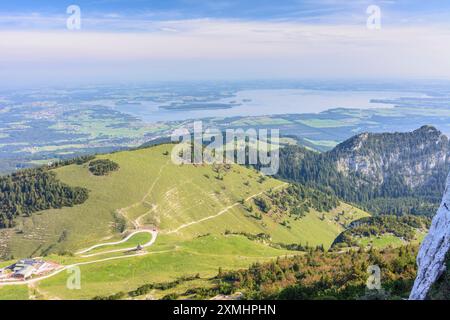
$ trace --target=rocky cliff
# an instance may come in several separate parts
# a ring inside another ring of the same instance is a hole
[[[338,171],[346,175],[353,173],[357,173],[364,177],[369,178],[372,184],[381,185],[395,175],[401,176],[406,186],[412,189],[432,184],[436,179],[436,173],[446,170],[450,163],[450,147],[448,138],[435,128],[430,126],[424,126],[412,132],[402,133],[381,133],[375,134],[365,133],[355,136],[339,145],[329,154],[334,157]]]
[[[445,260],[450,248],[450,174],[447,181],[443,199],[438,211],[432,222],[429,232],[422,244],[417,258],[418,270],[416,279],[410,297],[411,300],[422,300],[426,298],[432,286],[446,270]]]

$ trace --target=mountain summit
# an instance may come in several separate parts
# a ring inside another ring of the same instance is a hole
[[[439,178],[436,173],[448,168],[450,160],[450,150],[448,138],[435,128],[431,126],[424,126],[414,131],[406,133],[366,133],[360,134],[342,143],[329,153],[335,163],[338,171],[346,175],[353,173],[368,179],[375,185],[380,186],[394,176],[402,177],[406,186],[413,189],[428,186],[435,183]]]

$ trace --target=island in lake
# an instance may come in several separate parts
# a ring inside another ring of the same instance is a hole
[[[168,106],[160,106],[159,109],[178,111],[200,110],[211,110],[226,109],[230,109],[237,106],[241,105],[236,103],[235,104],[221,103],[198,103],[196,104],[172,104]]]

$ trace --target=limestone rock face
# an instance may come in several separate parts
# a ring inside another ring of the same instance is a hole
[[[415,281],[413,289],[410,295],[410,300],[425,300],[431,287],[445,270],[445,259],[450,247],[450,174],[447,179],[446,186],[442,202],[438,211],[432,222],[429,232],[422,244],[417,258],[418,270],[417,277]]]
[[[449,139],[434,127],[425,126],[412,132],[402,133],[363,133],[355,136],[337,146],[330,154],[334,155],[337,170],[345,176],[353,173],[357,173],[366,178],[373,185],[380,186],[394,176],[399,176],[410,189],[425,188],[436,184],[436,179],[440,173],[445,172],[450,165],[450,146]]]

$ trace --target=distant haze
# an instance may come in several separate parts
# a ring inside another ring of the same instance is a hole
[[[0,8],[0,67],[2,84],[43,84],[214,79],[278,79],[287,78],[352,79],[356,78],[373,79],[450,79],[450,40],[449,5],[434,1],[326,1],[265,1],[225,1],[193,1],[189,6],[184,1],[78,1],[82,11],[82,30],[66,30],[66,7],[55,1],[17,1]],[[381,7],[381,30],[369,30],[366,26],[367,15],[366,10],[371,3]]]

